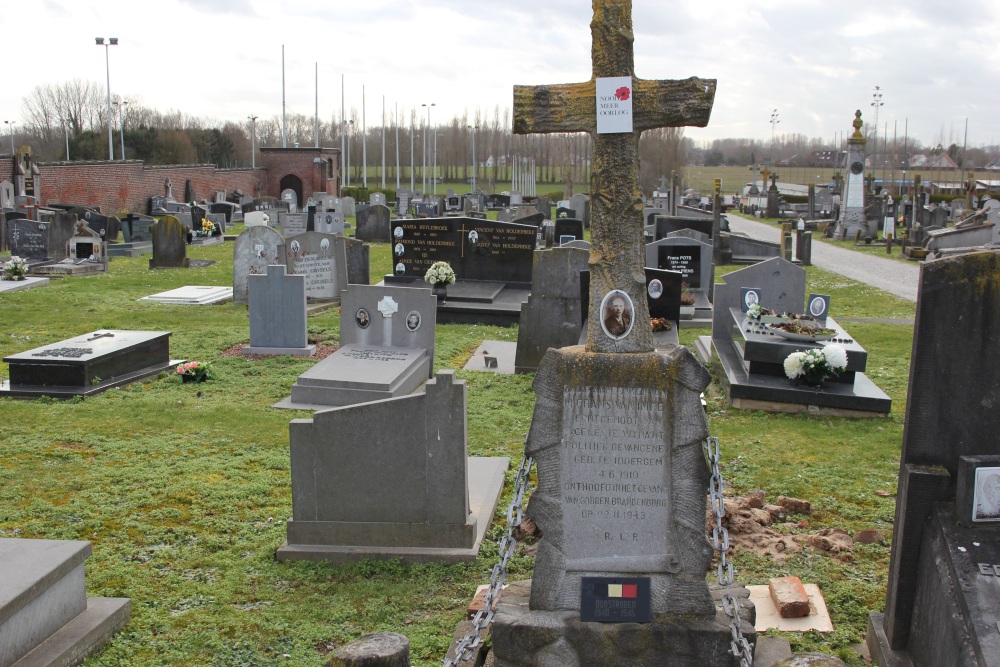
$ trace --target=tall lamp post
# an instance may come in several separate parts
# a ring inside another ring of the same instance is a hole
[[[476,134],[479,127],[478,124],[470,127],[473,131],[472,136],[473,163],[472,189],[473,195],[476,191],[476,180],[478,168],[478,165],[476,153]]]
[[[251,123],[251,149],[252,165],[252,169],[256,169],[255,158],[255,137],[256,133],[255,128],[255,122],[259,116],[251,115],[247,117]]]
[[[124,139],[124,106],[129,103],[125,100],[120,102],[115,102],[114,105],[118,110],[120,122],[120,136],[121,160],[125,160]]]
[[[877,150],[878,146],[877,141],[877,131],[879,108],[883,106],[882,97],[880,86],[874,86],[873,99],[870,105],[874,108],[875,112],[874,133],[874,150],[872,164],[873,174],[877,168]]]
[[[430,142],[428,134],[430,126],[431,107],[436,106],[436,103],[432,103],[428,104],[422,104],[420,105],[427,108],[427,128],[424,133],[424,149],[423,170],[424,174],[423,185],[424,193],[426,196],[427,187],[426,178],[427,180],[426,168],[427,164],[426,155],[427,150],[430,146]]]
[[[9,126],[10,139],[11,145],[11,154],[13,155],[15,152],[13,135],[14,133],[14,126],[17,121],[11,121],[5,120],[4,123]]]
[[[345,184],[348,188],[350,185],[350,149],[351,141],[348,135],[346,143],[346,161],[345,180]],[[354,125],[355,119],[342,121],[344,128],[344,133],[349,132],[350,128]],[[342,133],[342,143],[344,138]]]
[[[69,146],[68,125],[66,119],[60,118],[60,123],[63,124],[65,137],[66,151],[66,161],[70,161],[70,150]]]
[[[769,160],[772,171],[774,166],[773,157],[775,138],[775,133],[776,125],[780,123],[778,109],[773,109],[770,119],[772,132],[771,143],[770,160]],[[766,182],[764,185],[766,190]]]
[[[118,38],[112,37],[108,38],[108,42],[105,44],[105,38],[98,36],[95,40],[97,46],[105,46],[106,52],[106,70],[107,84],[108,126],[109,160],[113,160],[112,116],[111,104],[110,87],[109,52],[109,47],[118,45]]]

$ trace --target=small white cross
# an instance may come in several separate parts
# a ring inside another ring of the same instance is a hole
[[[394,313],[398,312],[399,307],[398,305],[391,296],[384,296],[378,304],[377,308],[382,314],[384,318],[391,318]]]

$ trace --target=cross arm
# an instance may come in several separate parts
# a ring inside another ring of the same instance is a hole
[[[688,126],[705,127],[708,123],[713,105],[717,82],[713,79],[693,77],[683,80],[656,80],[634,79],[633,112],[633,124],[635,133],[660,127],[673,127]]]
[[[596,132],[595,80],[580,83],[514,87],[514,134],[542,133]],[[709,122],[717,84],[716,80],[692,77],[684,80],[649,80],[634,78],[633,109],[634,130],[638,132],[659,127],[706,126]]]
[[[514,85],[514,115],[513,134],[587,132],[596,133],[596,117],[595,108],[596,86],[594,79],[583,83],[530,86]]]

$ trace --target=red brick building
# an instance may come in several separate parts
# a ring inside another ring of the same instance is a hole
[[[261,147],[261,167],[254,169],[220,169],[210,164],[147,166],[141,160],[45,162],[35,163],[37,173],[32,175],[34,193],[43,206],[54,203],[87,206],[99,206],[102,212],[112,214],[128,211],[147,213],[149,197],[168,194],[168,181],[171,194],[178,201],[184,201],[188,182],[197,200],[210,199],[216,191],[225,191],[230,194],[237,189],[253,197],[266,196],[278,197],[284,189],[293,189],[301,205],[314,191],[340,195],[340,148],[265,148]],[[16,185],[25,165],[23,156],[2,156],[0,160],[0,181],[8,180]]]

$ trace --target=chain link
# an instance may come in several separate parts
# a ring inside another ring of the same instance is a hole
[[[507,511],[508,532],[499,542],[499,562],[495,564],[492,570],[489,584],[484,597],[484,606],[471,618],[475,629],[462,638],[456,648],[455,657],[443,659],[442,667],[457,667],[463,661],[472,656],[474,651],[483,643],[483,634],[492,622],[494,615],[494,605],[500,596],[505,583],[507,566],[517,549],[517,542],[513,535],[515,529],[521,524],[523,517],[523,500],[528,484],[533,458],[525,455],[520,464],[514,482],[514,496]]]
[[[731,644],[731,654],[739,658],[741,667],[753,667],[753,645],[749,643],[742,633],[741,624],[739,599],[731,593],[731,587],[734,581],[735,571],[732,563],[728,560],[729,538],[728,530],[722,525],[725,512],[723,492],[723,481],[719,467],[720,452],[718,439],[710,436],[704,444],[704,449],[711,466],[711,477],[709,487],[710,503],[715,519],[715,525],[712,534],[713,546],[719,554],[719,562],[717,568],[717,575],[720,585],[724,587],[722,599],[722,608],[730,620]]]

